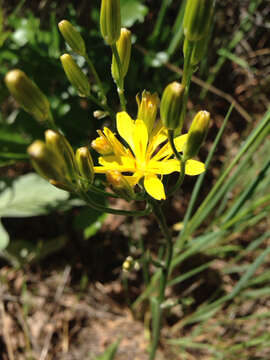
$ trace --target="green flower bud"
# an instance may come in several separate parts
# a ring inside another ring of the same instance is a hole
[[[70,144],[67,139],[63,135],[58,132],[49,129],[45,133],[46,146],[50,149],[53,153],[58,154],[59,157],[62,157],[64,163],[66,168],[66,175],[68,179],[72,181],[76,180],[77,170],[74,153],[72,148]]]
[[[75,53],[76,53],[83,56],[86,54],[85,43],[83,39],[80,34],[70,22],[66,20],[62,20],[58,25],[60,31],[62,35],[67,43]]]
[[[157,93],[152,94],[149,92],[144,90],[142,94],[141,101],[138,95],[137,94],[136,99],[138,107],[137,119],[143,120],[146,125],[148,130],[148,134],[151,134],[156,118],[157,113],[160,101]]]
[[[24,110],[32,115],[39,121],[43,121],[49,119],[51,115],[50,110],[50,106],[49,102],[47,98],[40,90],[35,83],[30,80],[24,72],[18,69],[16,69],[8,72],[5,77],[5,81],[6,85],[10,92]]]
[[[90,153],[87,147],[82,147],[77,149],[76,154],[76,160],[80,175],[82,176],[83,184],[84,185],[86,185],[86,188],[93,182],[94,178],[94,174],[93,161]]]
[[[60,59],[66,75],[71,84],[75,87],[80,97],[85,97],[89,96],[90,92],[90,84],[86,76],[78,66],[71,56],[69,54],[65,54],[60,57]]]
[[[207,134],[208,129],[210,120],[210,113],[206,111],[199,111],[194,118],[188,133],[187,141],[184,147],[183,155],[185,161],[197,155],[198,152],[201,146],[204,141]]]
[[[120,2],[120,0],[102,0],[101,4],[100,19],[100,27],[101,33],[106,43],[109,45],[116,43],[120,36],[121,25]]]
[[[124,28],[121,28],[121,34],[116,44],[120,59],[122,67],[121,66],[122,72],[123,79],[126,75],[129,67],[131,50],[131,33],[128,29]],[[119,74],[117,63],[114,55],[113,54],[112,61],[111,69],[112,73],[112,76],[115,81],[118,82],[120,77]]]
[[[38,173],[43,177],[48,180],[52,179],[58,181],[64,181],[65,175],[65,165],[62,158],[57,155],[50,149],[47,146],[42,140],[37,140],[28,147],[27,151],[30,156],[33,166]]]
[[[210,25],[214,10],[214,6],[215,0],[188,0],[185,11],[183,23],[184,31],[185,35],[189,41],[198,41],[207,35]]]
[[[182,109],[185,89],[180,83],[174,81],[168,85],[163,92],[160,106],[160,110],[161,120],[166,128],[171,129],[182,128],[182,124],[180,124],[180,117]]]
[[[127,201],[130,201],[135,198],[135,194],[133,189],[132,187],[124,176],[119,171],[115,170],[111,170],[106,173],[106,177],[108,182],[112,187],[116,194],[117,194]]]

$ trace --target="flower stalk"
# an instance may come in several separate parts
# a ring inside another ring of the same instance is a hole
[[[113,55],[115,59],[117,67],[118,68],[119,80],[115,80],[116,85],[117,87],[117,91],[119,96],[120,104],[121,102],[121,107],[123,111],[126,111],[126,101],[124,93],[124,79],[122,66],[121,61],[118,50],[116,44],[112,44],[111,46]]]
[[[168,281],[172,259],[173,253],[173,243],[171,234],[169,229],[167,225],[165,217],[161,207],[156,201],[151,201],[152,208],[159,226],[162,232],[165,239],[165,243],[163,246],[164,250],[163,251],[165,254],[164,265],[161,270],[161,276],[159,280],[159,290],[158,297],[154,301],[152,305],[153,326],[152,333],[152,340],[149,360],[154,360],[155,358],[160,336],[160,333],[162,325],[162,305],[165,299],[165,293]]]

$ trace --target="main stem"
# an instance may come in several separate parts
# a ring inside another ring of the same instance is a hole
[[[189,91],[190,84],[193,71],[191,63],[191,59],[192,53],[194,47],[194,43],[193,42],[189,42],[187,49],[187,53],[185,54],[184,63],[184,67],[182,81],[182,85],[184,86],[185,90],[184,97],[183,106],[180,117],[180,124],[183,124],[185,119],[187,106]]]
[[[159,286],[159,292],[157,300],[158,302],[158,318],[153,322],[154,326],[152,330],[152,341],[149,360],[154,360],[156,353],[158,345],[162,323],[162,304],[165,298],[165,292],[167,284],[172,259],[173,251],[173,244],[171,234],[167,225],[165,217],[161,207],[157,202],[152,202],[153,211],[155,215],[160,228],[165,238],[166,242],[164,245],[166,252],[164,266],[163,265]]]
[[[86,52],[84,56],[84,57],[89,66],[92,73],[95,78],[96,81],[100,91],[101,92],[104,103],[107,104],[107,100],[106,96],[102,83],[96,70],[95,67]]]
[[[118,93],[121,105],[122,110],[125,111],[126,111],[126,100],[124,94],[124,80],[123,75],[122,66],[119,54],[117,49],[116,44],[112,44],[111,46],[113,54],[114,58],[115,57],[119,75],[119,81],[116,82],[117,88]]]

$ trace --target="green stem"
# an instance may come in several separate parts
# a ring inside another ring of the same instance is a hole
[[[163,234],[165,238],[166,242],[164,246],[166,249],[166,253],[164,265],[162,269],[161,274],[159,285],[159,292],[157,300],[157,307],[155,315],[156,317],[153,322],[152,341],[149,360],[154,360],[156,353],[158,345],[162,323],[162,304],[165,298],[165,292],[168,280],[168,276],[170,271],[171,264],[173,252],[173,244],[171,235],[168,227],[166,221],[164,214],[160,205],[155,201],[151,201],[152,206],[156,219]]]
[[[105,191],[93,185],[90,185],[89,187],[89,191],[103,196],[106,197],[116,198],[120,198],[120,196],[116,194]]]
[[[107,99],[102,83],[96,70],[93,63],[92,62],[87,54],[85,53],[84,57],[86,61],[89,66],[92,73],[96,81],[103,98],[103,100],[105,104],[107,103]]]
[[[124,94],[124,81],[122,73],[122,66],[119,54],[115,43],[110,47],[112,48],[113,56],[115,57],[119,75],[119,81],[116,82],[117,88],[118,93],[121,105],[122,110],[125,111],[126,111],[126,100]]]
[[[142,211],[129,211],[117,209],[114,209],[106,207],[99,205],[90,198],[90,196],[83,191],[81,191],[77,193],[87,204],[88,205],[94,209],[101,212],[105,212],[118,215],[131,216],[143,216],[149,214],[151,211],[151,207],[147,204],[146,208]]]
[[[178,179],[176,183],[170,190],[167,195],[170,196],[181,186],[184,180],[185,174],[186,161],[183,161],[181,154],[178,152],[175,146],[174,139],[174,130],[169,129],[168,132],[168,139],[172,150],[175,156],[179,162],[180,164],[180,171]]]
[[[113,119],[114,121],[115,117],[115,114],[113,110],[106,104],[104,104],[100,101],[94,96],[90,94],[87,97],[97,105],[103,109],[104,111],[108,112],[112,120]]]
[[[189,91],[191,79],[193,71],[193,68],[190,63],[193,49],[194,48],[194,44],[193,42],[189,42],[187,48],[186,57],[185,55],[184,62],[184,67],[182,80],[182,84],[185,88],[184,99],[183,101],[183,105],[180,117],[180,124],[183,124],[185,119],[187,106]]]
[[[168,139],[172,150],[175,156],[180,163],[182,161],[182,157],[180,153],[177,150],[175,146],[174,139],[174,130],[170,129],[168,129]]]
[[[150,281],[149,274],[149,252],[145,249],[144,242],[142,237],[140,237],[139,244],[142,254],[142,261],[141,259],[142,265],[142,270],[144,282],[144,284],[148,285]]]
[[[48,122],[49,124],[51,129],[58,131],[59,131],[59,130],[56,125],[54,119],[54,118],[50,109],[49,110],[48,118]]]

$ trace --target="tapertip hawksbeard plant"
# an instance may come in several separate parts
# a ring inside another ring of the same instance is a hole
[[[92,148],[99,154],[98,163],[94,164],[91,156],[90,144],[81,147],[74,152],[64,134],[55,123],[47,98],[23,71],[16,69],[9,72],[5,79],[8,89],[22,107],[39,121],[46,121],[49,129],[45,133],[45,141],[38,140],[28,147],[28,153],[37,172],[55,186],[75,194],[84,200],[86,204],[98,210],[124,215],[142,216],[153,212],[165,239],[162,253],[164,258],[154,262],[161,270],[156,297],[152,298],[152,335],[149,359],[155,359],[162,323],[162,308],[165,298],[165,292],[169,276],[174,247],[172,238],[162,208],[163,201],[169,198],[181,185],[185,175],[194,176],[206,171],[203,163],[194,159],[205,138],[211,115],[206,111],[199,111],[194,118],[187,134],[181,134],[186,115],[186,110],[191,76],[201,59],[202,49],[205,43],[213,12],[214,2],[210,0],[201,1],[191,0],[187,2],[184,20],[184,71],[181,83],[175,81],[167,85],[160,100],[157,93],[152,94],[145,90],[141,95],[136,97],[138,108],[136,119],[132,118],[127,111],[124,82],[130,64],[131,42],[131,31],[121,27],[120,0],[101,0],[100,29],[105,42],[112,50],[112,62],[111,71],[119,97],[121,109],[116,115],[110,106],[101,80],[90,58],[88,57],[84,40],[70,22],[64,20],[59,23],[59,30],[74,53],[84,57],[100,91],[97,96],[91,92],[91,86],[86,75],[82,71],[70,54],[61,55],[62,65],[68,79],[77,91],[79,96],[85,97],[96,103],[100,109],[95,114],[111,117],[112,122],[116,119],[117,134],[107,127],[97,130],[98,136],[91,144]],[[96,193],[108,197],[119,197],[129,201],[145,201],[145,210],[129,211],[105,207],[101,204],[95,203],[91,195]],[[164,176],[175,172],[180,174],[176,182],[172,187],[164,186]],[[96,185],[95,179],[105,175],[106,187],[102,188]],[[157,115],[160,107],[160,117]]]

